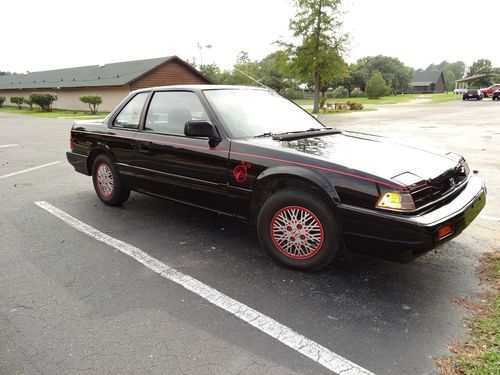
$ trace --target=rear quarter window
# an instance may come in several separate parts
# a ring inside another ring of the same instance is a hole
[[[148,92],[142,92],[134,96],[122,109],[118,115],[113,122],[113,126],[118,128],[135,129],[139,128],[140,121],[145,102],[149,94]]]

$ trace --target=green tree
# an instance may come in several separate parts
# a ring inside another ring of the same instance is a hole
[[[253,86],[260,86],[262,78],[261,75],[259,63],[258,61],[252,61],[249,56],[248,52],[242,50],[238,55],[230,78],[231,84],[237,84]]]
[[[0,108],[1,108],[6,99],[4,96],[0,96]]]
[[[488,59],[480,59],[472,63],[467,72],[467,76],[471,76],[483,74],[490,73],[494,72],[494,69],[490,60]],[[492,84],[492,78],[483,78],[477,81],[481,86],[488,86]]]
[[[453,90],[455,86],[455,80],[463,77],[465,72],[465,63],[461,61],[450,63],[444,59],[441,63],[437,64],[431,64],[424,70],[430,72],[443,72],[444,77],[445,81],[445,87],[447,91]]]
[[[389,88],[381,73],[377,70],[373,72],[371,77],[366,84],[366,96],[371,99],[377,99],[388,94]]]
[[[372,77],[374,71],[379,71],[389,86],[390,91],[393,93],[403,92],[407,90],[415,71],[411,68],[406,66],[398,59],[393,57],[380,55],[376,56],[365,57],[358,60],[356,64],[356,72],[359,80],[365,79],[365,83],[360,82],[359,88],[365,92],[366,81],[370,77]]]
[[[86,104],[89,108],[91,112],[91,114],[95,115],[97,113],[99,104],[102,104],[102,97],[98,95],[84,95],[79,98],[82,103]]]
[[[24,102],[25,98],[23,97],[14,96],[10,98],[10,102],[17,105],[18,109],[20,110],[22,109],[22,105]]]
[[[57,100],[57,96],[55,93],[43,92],[36,92],[30,94],[29,99],[33,104],[40,106],[43,112],[49,112],[52,110],[52,106],[53,102]]]
[[[453,72],[455,79],[460,79],[464,77],[465,71],[465,63],[462,61],[455,61],[457,62],[450,63],[443,68],[443,71],[447,70]]]
[[[218,66],[214,63],[210,64],[202,65],[199,68],[200,72],[203,74],[215,83],[220,83],[221,76],[221,72],[219,66]]]
[[[289,26],[295,38],[299,39],[299,44],[291,44],[281,43],[287,46],[294,70],[302,82],[306,83],[312,81],[314,85],[314,102],[313,113],[319,113],[319,99],[321,87],[332,81],[342,60],[343,46],[347,39],[345,35],[340,34],[340,29],[342,22],[340,18],[341,14],[339,7],[341,0],[295,0],[296,14],[291,20]]]
[[[281,94],[285,88],[293,86],[292,70],[291,69],[289,56],[286,51],[278,50],[263,58],[258,64],[260,72],[261,82]]]
[[[24,100],[24,104],[28,105],[30,110],[34,109],[33,108],[33,103],[29,97]]]

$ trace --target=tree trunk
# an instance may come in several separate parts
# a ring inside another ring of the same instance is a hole
[[[318,61],[317,60],[315,66],[314,79],[315,83],[314,96],[314,100],[313,113],[319,113],[319,105],[320,83],[320,69],[318,65]],[[319,55],[320,46],[319,41],[321,30],[321,20],[322,2],[320,1],[317,15],[315,35],[315,59],[318,59]]]
[[[313,113],[319,113],[319,108],[320,88],[320,74],[319,69],[316,69],[314,80],[315,80],[314,95],[314,100]]]

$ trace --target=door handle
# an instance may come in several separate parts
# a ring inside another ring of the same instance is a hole
[[[152,143],[153,142],[148,142],[140,141],[138,144],[138,148],[139,152],[143,153],[147,153],[151,151]]]

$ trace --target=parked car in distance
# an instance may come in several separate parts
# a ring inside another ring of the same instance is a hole
[[[462,94],[467,90],[464,88],[458,88],[454,89],[454,94]]]
[[[484,97],[488,97],[490,95],[494,95],[492,94],[496,91],[494,90],[500,89],[500,84],[493,84],[493,85],[487,88],[480,89],[480,90],[484,96]]]
[[[500,100],[500,89],[496,89],[498,90],[495,90],[494,94],[493,92],[492,100]]]
[[[142,89],[133,92],[102,121],[76,122],[71,129],[68,160],[78,172],[91,176],[97,196],[107,205],[115,206],[124,203],[132,190],[206,209],[241,219],[255,225],[261,245],[277,260],[286,266],[298,269],[318,269],[326,266],[345,249],[371,253],[377,256],[404,261],[408,261],[457,236],[472,222],[486,204],[486,189],[483,179],[471,172],[464,158],[454,153],[408,147],[395,140],[354,132],[343,132],[327,127],[300,107],[271,90],[252,87],[205,85],[185,85]]]
[[[484,96],[480,89],[467,89],[463,94],[463,100],[468,100],[473,99],[482,100]]]

